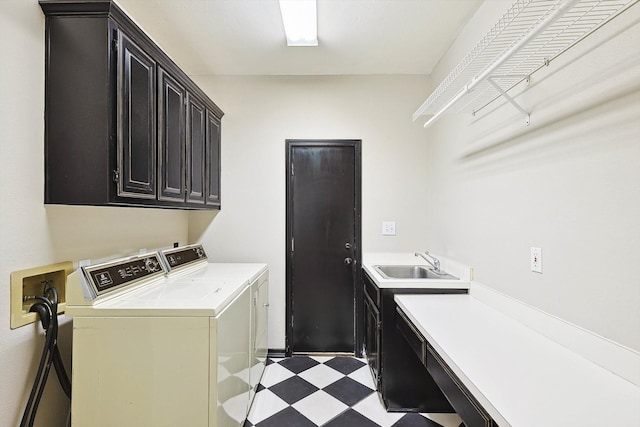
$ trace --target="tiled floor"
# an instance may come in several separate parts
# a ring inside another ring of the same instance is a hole
[[[387,413],[374,387],[372,376],[367,365],[363,360],[352,357],[297,356],[290,358],[269,360],[244,427],[312,427],[316,426],[341,427],[458,427],[462,421],[456,414]]]

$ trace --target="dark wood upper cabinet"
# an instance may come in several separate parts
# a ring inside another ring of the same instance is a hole
[[[119,130],[117,141],[117,170],[120,176],[116,178],[118,186],[118,196],[125,197],[155,199],[156,193],[156,62],[120,31],[118,31],[118,44],[121,48],[118,55],[118,75],[117,82]]]
[[[205,193],[206,175],[208,168],[206,160],[206,110],[204,104],[194,96],[187,94],[187,143],[186,152],[187,202],[201,204],[205,204]]]
[[[207,95],[138,27],[111,1],[76,1],[55,0],[39,2],[46,17],[45,160],[45,204],[109,205],[199,209],[220,208],[220,123],[223,113]]]
[[[206,146],[206,175],[207,179],[206,202],[208,206],[220,208],[221,204],[220,189],[220,184],[221,180],[220,175],[220,151],[221,147],[220,140],[220,118],[208,112],[207,117]]]
[[[159,155],[159,174],[160,190],[159,199],[180,202],[185,200],[185,152],[186,141],[185,130],[186,110],[185,106],[186,100],[186,89],[175,79],[160,68],[159,73],[160,78],[159,97],[159,113],[158,117],[159,127],[158,151]]]

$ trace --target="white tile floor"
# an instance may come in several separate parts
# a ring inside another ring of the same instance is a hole
[[[271,359],[263,375],[261,382],[244,426],[249,427],[313,427],[317,426],[338,427],[457,427],[462,423],[456,414],[387,413],[374,385],[370,371],[364,360],[351,357],[299,356],[285,359]]]

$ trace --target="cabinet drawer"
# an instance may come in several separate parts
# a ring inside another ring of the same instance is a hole
[[[497,427],[497,424],[463,384],[457,376],[441,358],[431,345],[427,344],[426,361],[427,369],[435,381],[447,398],[457,413],[463,419],[465,427]]]
[[[379,308],[381,303],[380,298],[380,290],[374,283],[372,279],[368,276],[366,272],[363,271],[364,291],[375,304]]]
[[[396,307],[396,324],[402,336],[405,338],[409,345],[419,358],[422,363],[426,366],[427,361],[426,356],[426,350],[427,342],[417,329],[413,325],[400,308]]]

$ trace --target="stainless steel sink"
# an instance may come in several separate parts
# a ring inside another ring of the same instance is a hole
[[[425,279],[448,280],[458,280],[458,278],[454,276],[442,271],[438,273],[434,271],[434,270],[422,265],[375,265],[374,269],[387,279]]]

